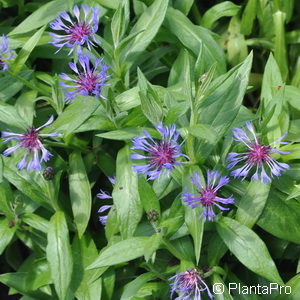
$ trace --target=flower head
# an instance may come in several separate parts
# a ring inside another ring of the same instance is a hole
[[[102,97],[101,93],[103,86],[108,85],[104,82],[110,77],[107,74],[108,66],[101,61],[103,60],[93,57],[94,63],[93,67],[90,62],[91,56],[88,54],[80,54],[78,59],[81,69],[77,67],[76,63],[70,62],[69,65],[72,70],[76,73],[76,77],[72,78],[64,73],[60,75],[61,79],[68,81],[68,85],[61,80],[61,86],[65,89],[66,103],[71,102],[76,95],[80,94],[84,96],[89,96]]]
[[[136,137],[132,140],[134,146],[130,149],[146,151],[147,155],[143,155],[136,153],[132,154],[131,158],[137,160],[144,159],[148,160],[146,165],[134,165],[133,168],[137,173],[145,174],[148,176],[148,180],[153,180],[159,177],[164,170],[167,174],[176,166],[181,165],[180,157],[184,157],[188,158],[186,155],[181,153],[181,147],[182,143],[178,144],[179,133],[177,132],[175,123],[169,127],[163,127],[161,122],[155,128],[161,133],[162,139],[155,141],[151,136],[145,129],[144,136],[140,136]]]
[[[15,139],[18,143],[14,146],[10,147],[3,152],[3,155],[8,156],[17,149],[22,148],[26,150],[26,151],[22,159],[17,164],[18,169],[23,169],[27,164],[27,170],[31,171],[34,170],[41,170],[41,165],[42,161],[48,161],[52,155],[43,145],[39,138],[42,137],[58,137],[59,133],[40,134],[39,130],[47,126],[53,122],[54,118],[52,115],[49,120],[43,125],[37,128],[31,127],[26,132],[22,134],[9,132],[2,132],[2,137],[5,143]],[[41,150],[41,159],[39,156]],[[28,157],[30,158],[28,163]]]
[[[254,128],[250,122],[246,122],[246,126],[248,130],[251,133],[251,137],[248,136],[246,132],[242,129],[238,128],[233,129],[233,135],[235,141],[242,142],[247,148],[246,152],[240,153],[232,152],[228,154],[229,163],[227,167],[230,169],[234,168],[238,164],[244,162],[244,165],[232,171],[231,175],[235,177],[242,177],[242,180],[244,180],[252,168],[256,170],[250,179],[257,180],[261,179],[265,183],[271,182],[271,177],[276,176],[280,176],[281,172],[289,168],[289,164],[277,162],[272,156],[273,153],[288,154],[289,152],[282,151],[270,145],[262,145],[254,130]],[[286,136],[284,135],[273,143],[288,144],[287,142],[282,142],[282,139]],[[270,175],[267,174],[265,167],[270,169]]]
[[[112,199],[112,196],[108,193],[104,191],[100,190],[100,193],[99,193],[95,196],[100,199]],[[112,208],[113,205],[104,205],[99,208],[98,213],[102,213]],[[105,226],[108,217],[107,215],[105,216],[99,216],[99,220],[103,226],[104,224]],[[114,177],[107,177],[113,186],[116,182],[116,178]]]
[[[217,207],[222,211],[230,209],[228,208],[224,208],[219,204],[234,204],[234,199],[232,196],[228,198],[222,198],[217,196],[217,192],[220,188],[229,183],[229,179],[225,176],[220,176],[220,172],[216,171],[207,170],[207,177],[206,184],[202,183],[198,172],[194,172],[193,176],[191,178],[193,184],[197,187],[199,191],[197,194],[187,193],[182,193],[182,200],[188,205],[194,208],[200,205],[204,207],[202,214],[205,220],[208,219],[209,221],[213,220],[216,214],[213,209],[213,205]]]
[[[175,291],[180,296],[175,299],[182,300],[201,300],[201,292],[206,291],[211,300],[213,296],[209,289],[207,285],[202,278],[199,271],[195,268],[189,269],[184,272],[176,274],[168,280],[173,281],[171,284],[171,299]]]
[[[2,35],[2,40],[0,44],[0,68],[4,71],[8,69],[7,61],[12,60],[13,60],[13,53],[10,49],[9,51],[8,41],[8,37],[6,35]]]
[[[50,33],[52,39],[52,43],[54,46],[59,48],[58,51],[64,46],[71,48],[69,55],[73,51],[75,47],[81,48],[85,43],[90,51],[91,45],[95,46],[94,42],[96,42],[95,34],[98,29],[99,17],[100,13],[99,9],[95,7],[89,8],[89,6],[85,4],[81,5],[82,10],[81,13],[77,5],[74,6],[73,11],[73,16],[75,17],[70,17],[69,13],[63,12],[50,24],[51,29],[56,30],[61,32],[61,34]]]

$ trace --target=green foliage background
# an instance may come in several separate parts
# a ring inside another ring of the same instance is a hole
[[[18,54],[8,71],[0,74],[0,130],[24,131],[28,126],[43,124],[51,114],[57,116],[52,128],[61,133],[61,139],[46,143],[53,154],[50,164],[57,173],[52,181],[46,181],[40,172],[18,171],[15,166],[20,156],[0,157],[0,265],[1,299],[16,294],[23,300],[72,299],[87,300],[110,299],[169,299],[168,278],[193,266],[208,270],[209,276],[205,279],[209,286],[216,282],[235,282],[247,285],[277,283],[291,285],[292,295],[231,295],[226,291],[214,299],[300,299],[300,188],[300,145],[300,30],[299,26],[300,2],[291,0],[204,1],[184,0],[140,0],[48,1],[0,0],[1,33],[8,34],[11,48]],[[232,145],[231,128],[243,126],[246,120],[255,121],[265,142],[272,142],[285,133],[290,144],[281,148],[291,153],[281,158],[290,165],[290,169],[270,184],[233,180],[223,191],[224,195],[234,194],[236,205],[227,215],[206,223],[199,219],[200,208],[192,209],[183,205],[180,198],[182,187],[192,189],[189,177],[196,170],[201,173],[207,168],[217,168],[226,174],[226,157]],[[57,74],[68,71],[68,51],[64,49],[56,54],[49,37],[49,24],[62,10],[70,11],[75,3],[99,6],[101,10],[99,37],[102,45],[92,50],[96,56],[103,55],[112,75],[106,93],[107,101],[77,96],[76,101],[66,107]],[[157,136],[153,127],[160,121],[166,124],[176,123],[182,136],[186,141],[184,150],[191,159],[187,165],[152,183],[134,174],[130,157],[131,139],[146,129]],[[106,202],[95,197],[100,188],[112,192],[113,205],[105,228],[99,223],[97,209]],[[147,212],[154,209],[160,214],[154,227],[146,217]],[[115,174],[118,180],[113,190],[106,177]],[[0,142],[0,151],[7,147]]]

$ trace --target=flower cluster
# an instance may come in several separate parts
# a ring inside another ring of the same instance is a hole
[[[68,105],[78,94],[85,96],[92,96],[97,98],[101,97],[104,98],[101,94],[103,86],[107,85],[106,82],[109,77],[107,74],[108,66],[100,59],[89,53],[84,54],[81,47],[86,46],[91,52],[91,46],[95,46],[99,43],[96,38],[96,34],[98,27],[100,12],[96,6],[91,8],[87,5],[83,4],[80,11],[77,5],[74,6],[73,11],[73,16],[63,11],[50,25],[51,29],[61,32],[60,34],[50,33],[53,45],[59,48],[57,52],[64,47],[70,48],[70,55],[76,48],[77,50],[79,65],[74,62],[70,62],[68,67],[77,74],[73,77],[64,73],[59,76],[63,81],[60,82],[65,94],[65,101]]]
[[[52,115],[49,120],[43,125],[37,128],[32,127],[28,128],[27,132],[20,134],[21,133],[6,132],[2,132],[2,138],[4,138],[4,142],[6,143],[13,140],[17,141],[17,144],[7,149],[3,152],[3,155],[7,156],[15,151],[20,148],[26,150],[22,159],[18,162],[17,166],[19,170],[23,169],[27,166],[27,170],[31,171],[35,170],[38,171],[42,169],[41,163],[44,161],[47,162],[52,155],[43,145],[39,138],[42,137],[56,137],[60,134],[56,132],[47,134],[43,134],[39,133],[39,130],[49,125],[53,122],[54,118]],[[41,157],[39,156],[41,151]]]

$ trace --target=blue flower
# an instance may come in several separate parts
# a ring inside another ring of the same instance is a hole
[[[164,170],[168,175],[172,169],[176,166],[181,165],[180,157],[189,158],[186,155],[181,153],[181,147],[183,143],[178,144],[179,133],[176,129],[176,125],[174,124],[168,127],[163,127],[161,122],[155,127],[161,135],[162,139],[155,141],[151,136],[145,129],[144,136],[140,136],[136,137],[132,140],[133,145],[131,149],[137,150],[141,150],[148,153],[144,155],[137,153],[132,154],[131,157],[132,159],[141,160],[145,160],[147,161],[146,165],[134,165],[132,169],[138,173],[144,174],[148,176],[148,180],[153,180],[159,177]]]
[[[281,172],[289,168],[289,164],[277,162],[272,156],[273,153],[288,154],[289,152],[279,150],[271,145],[275,143],[284,144],[288,144],[288,142],[282,142],[282,139],[286,136],[284,135],[276,141],[269,145],[262,145],[260,141],[255,132],[254,128],[250,122],[246,122],[246,126],[248,130],[251,134],[251,137],[248,136],[246,132],[242,129],[238,128],[233,128],[233,136],[235,141],[242,142],[248,149],[244,152],[240,153],[232,152],[228,154],[228,159],[230,163],[228,164],[227,168],[232,169],[238,164],[244,162],[244,165],[232,171],[231,175],[235,177],[242,177],[242,181],[246,178],[250,170],[255,169],[255,171],[251,178],[251,179],[256,180],[260,180],[265,183],[271,182],[271,177],[276,176],[280,176]],[[268,175],[265,167],[269,169],[271,173]]]
[[[108,193],[104,191],[100,190],[100,193],[99,193],[95,196],[100,199],[112,199],[112,196]],[[102,213],[112,208],[113,205],[104,205],[99,208],[98,213]],[[104,225],[105,225],[107,221],[108,216],[107,215],[105,216],[99,216],[99,220],[103,226]],[[114,177],[107,177],[113,186],[116,182],[116,178]]]
[[[0,44],[0,68],[4,71],[8,69],[8,66],[7,61],[15,59],[12,51],[10,49],[9,51],[8,38],[6,35],[2,35],[2,40]]]
[[[2,138],[4,138],[4,142],[6,143],[12,140],[16,140],[18,143],[14,146],[7,149],[3,152],[3,155],[8,156],[16,150],[22,148],[26,150],[23,158],[19,161],[17,165],[18,169],[23,169],[27,164],[27,170],[31,171],[36,170],[41,170],[42,166],[41,165],[42,161],[48,161],[52,155],[43,145],[39,138],[42,137],[56,137],[60,134],[56,132],[47,134],[40,134],[39,130],[47,126],[53,122],[54,118],[52,115],[49,120],[43,125],[37,128],[30,127],[27,132],[22,134],[9,132],[2,132]],[[39,152],[41,151],[41,159]],[[30,157],[29,162],[28,157]]]
[[[69,54],[72,53],[76,46],[79,50],[85,43],[90,51],[91,45],[95,46],[94,42],[97,43],[95,35],[98,29],[98,26],[100,13],[99,9],[95,7],[89,8],[89,6],[85,4],[81,6],[83,13],[81,12],[76,4],[73,9],[73,14],[75,17],[71,18],[68,13],[62,12],[50,25],[51,29],[55,30],[60,31],[60,34],[50,33],[52,39],[52,43],[54,46],[59,48],[58,51],[65,46],[71,48]]]
[[[182,193],[182,200],[189,206],[194,208],[202,204],[203,208],[202,216],[204,217],[204,220],[208,219],[209,221],[213,220],[216,214],[213,209],[213,205],[217,207],[222,211],[230,209],[228,208],[224,208],[219,204],[234,204],[234,199],[232,196],[228,198],[222,198],[217,196],[217,192],[220,188],[229,183],[229,179],[225,176],[220,176],[220,172],[216,171],[207,170],[207,177],[206,184],[201,182],[198,172],[194,172],[193,176],[191,178],[193,184],[197,187],[199,191],[196,195],[191,193]]]
[[[61,80],[61,85],[64,90],[64,93],[66,97],[66,103],[70,103],[78,93],[84,96],[94,96],[98,98],[100,97],[105,98],[100,94],[104,85],[109,85],[105,83],[110,76],[107,75],[108,65],[104,64],[102,59],[92,57],[94,61],[94,66],[90,66],[92,65],[90,61],[91,57],[89,54],[80,54],[78,59],[81,66],[80,70],[75,63],[71,62],[69,64],[70,68],[76,73],[76,77],[72,78],[68,75],[64,73],[60,75],[60,78],[68,82],[66,83]]]
[[[179,300],[201,300],[201,293],[206,291],[211,300],[213,296],[209,289],[207,285],[202,278],[199,271],[194,268],[193,269],[189,269],[185,272],[179,273],[169,279],[169,281],[174,281],[171,284],[171,293],[170,298],[172,298],[175,292],[179,295],[176,299]]]

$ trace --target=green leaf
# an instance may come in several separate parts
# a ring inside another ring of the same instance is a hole
[[[51,218],[48,233],[48,243],[46,251],[47,259],[50,266],[52,280],[53,280],[56,291],[60,300],[64,300],[67,299],[67,296],[72,274],[73,262],[71,250],[69,242],[69,234],[67,225],[65,217],[63,212],[57,211]]]
[[[300,215],[293,207],[288,204],[289,202],[281,199],[277,193],[271,191],[268,199],[264,209],[260,217],[257,222],[258,225],[266,231],[279,238],[286,240],[291,241],[298,244],[300,243]],[[288,217],[288,222],[286,221]]]
[[[9,226],[8,225],[9,220],[6,218],[2,218],[4,219],[0,219],[0,255],[2,254],[5,249],[12,239],[16,230],[16,226],[15,225],[11,227]]]
[[[135,37],[125,49],[122,53],[124,53],[124,58],[121,60],[130,65],[134,62],[141,53],[146,49],[153,39],[157,33],[165,17],[166,12],[169,0],[155,0],[151,6],[147,8],[144,12],[140,17],[131,30],[129,34],[133,34],[137,32],[142,32]]]
[[[39,299],[48,300],[53,300],[53,297],[48,295],[48,294],[38,291],[29,291],[26,284],[26,279],[29,273],[25,272],[17,272],[15,273],[9,273],[1,274],[0,277],[0,282],[14,289],[18,292],[24,295],[29,297],[30,300],[34,299],[35,300]]]
[[[273,14],[274,28],[275,35],[274,42],[274,56],[277,62],[282,75],[282,77],[285,81],[287,77],[289,69],[288,64],[287,56],[287,52],[285,38],[285,22],[286,14],[283,12],[278,10]]]
[[[173,3],[174,8],[178,9],[179,10],[186,15],[188,14],[194,2],[194,0],[186,0],[184,1],[180,0],[174,0],[174,5]]]
[[[200,217],[203,209],[201,206],[194,208],[194,209],[184,204],[183,203],[185,211],[185,222],[193,239],[194,243],[194,251],[196,259],[196,264],[198,264],[200,256],[202,241],[204,226],[204,218]],[[183,191],[195,194],[199,193],[196,187],[192,184],[191,177],[196,170],[200,176],[202,175],[201,170],[197,167],[191,167],[185,169],[185,173],[183,179],[182,185],[185,190]]]
[[[233,300],[233,299],[229,292],[225,282],[223,280],[217,273],[214,273],[212,276],[213,289],[214,295],[214,300]],[[219,292],[221,293],[218,293]]]
[[[149,237],[130,237],[129,239],[123,240],[112,245],[106,248],[102,251],[98,257],[92,264],[87,267],[87,269],[91,269],[114,265],[129,261],[135,259],[144,255],[145,249],[145,245]]]
[[[141,201],[143,205],[145,211],[147,212],[151,210],[153,210],[157,211],[160,216],[160,205],[159,200],[157,196],[154,192],[151,186],[146,180],[145,178],[141,177],[138,180],[138,189]]]
[[[157,93],[151,85],[147,80],[141,71],[138,68],[138,79],[139,89],[140,89],[139,93],[141,104],[141,108],[144,114],[150,122],[154,125],[155,125],[161,121],[163,117],[163,113],[162,104],[159,98]]]
[[[130,140],[135,137],[142,134],[142,132],[140,129],[136,128],[123,128],[123,129],[107,132],[99,134],[96,134],[96,136],[101,137],[106,139],[119,140]]]
[[[76,289],[75,296],[80,300],[101,300],[101,293],[102,289],[101,278],[97,278],[108,268],[105,267],[101,269],[91,270],[85,270],[86,267],[95,260],[98,256],[98,252],[95,244],[89,235],[85,235],[80,239],[76,236],[73,243],[72,247],[74,264],[74,271],[76,279],[77,280],[73,280],[72,285]]]
[[[280,294],[274,299],[277,300],[297,300],[298,296],[300,293],[300,274],[298,274],[293,277],[287,282],[286,282],[285,286],[280,287]]]
[[[226,67],[224,54],[223,52],[212,36],[212,33],[208,30],[202,27],[192,24],[190,20],[183,14],[178,10],[169,7],[165,18],[164,25],[168,28],[170,32],[174,34],[186,48],[190,49],[194,54],[197,58],[202,46],[203,46],[203,57],[204,71],[208,71],[211,65],[216,63],[216,69],[218,74],[224,74]]]
[[[216,224],[218,233],[224,242],[230,250],[237,258],[237,259],[249,269],[255,273],[267,279],[271,282],[274,282],[280,284],[284,284],[281,278],[265,244],[256,233],[244,225],[230,218],[226,217],[222,217]]]
[[[132,169],[132,165],[130,157],[130,150],[129,146],[126,146],[120,150],[117,156],[116,171],[116,184],[113,191],[112,195],[114,200],[114,204],[116,208],[119,221],[120,229],[121,234],[124,239],[133,235],[138,224],[142,216],[142,206],[140,198],[138,192],[138,178],[136,173]]]
[[[47,208],[50,208],[49,199],[45,192],[39,185],[34,178],[35,174],[33,174],[25,170],[18,171],[14,164],[16,164],[12,158],[4,157],[3,156],[4,166],[3,174],[6,179],[20,191],[37,203]],[[40,176],[40,174],[36,174]]]
[[[261,91],[261,100],[262,98],[266,106],[267,106],[271,100],[272,100],[276,93],[278,93],[278,87],[279,87],[283,86],[283,82],[281,74],[278,65],[275,60],[272,54],[270,54],[265,67],[264,72]]]
[[[72,133],[79,127],[96,111],[100,104],[99,101],[91,97],[77,96],[73,103],[68,106],[59,117],[55,120],[51,126],[55,128],[56,131],[64,134],[65,135]],[[73,117],[76,116],[76,118]],[[47,130],[44,131],[47,132]]]
[[[154,279],[156,277],[153,273],[149,272],[147,273],[142,274],[124,286],[124,290],[120,299],[121,300],[128,300],[135,299],[133,298],[142,286],[147,282]]]
[[[44,26],[34,34],[24,45],[18,54],[18,55],[14,61],[14,63],[12,66],[12,72],[15,74],[17,74],[25,64],[31,53],[36,46],[40,39],[46,27],[47,26]]]
[[[71,202],[74,219],[78,232],[80,238],[86,229],[90,218],[91,210],[92,197],[91,196],[91,189],[88,178],[86,172],[84,163],[81,156],[80,152],[72,152],[69,157],[69,164],[70,168],[69,175],[69,185]]]
[[[0,102],[0,124],[2,123],[9,127],[12,130],[16,129],[21,130],[24,132],[29,126],[21,117],[18,113],[16,109],[11,105]]]
[[[64,11],[68,8],[67,3],[67,1],[55,0],[57,1],[51,1],[42,6],[34,12],[16,27],[9,33],[9,36],[14,35],[25,33],[31,31],[40,27],[47,24],[52,21],[57,17],[60,12]]]
[[[117,9],[121,0],[115,0],[113,1],[109,0],[96,0],[96,2],[105,7],[113,9]]]
[[[266,184],[260,181],[251,181],[248,186],[246,192],[238,203],[238,209],[236,215],[236,220],[250,228],[253,227],[256,222],[259,218],[262,212],[268,197],[271,185],[270,183]]]
[[[239,11],[241,7],[237,5],[230,1],[222,1],[224,2],[215,5],[206,11],[202,18],[201,23],[202,26],[210,29],[212,28],[214,23],[219,19],[223,17],[235,16]]]
[[[1,194],[0,201],[0,211],[5,214],[6,217],[11,219],[15,217],[14,214],[14,212],[12,208],[13,194],[10,186],[6,180],[2,180],[4,181],[0,182],[0,196]],[[1,161],[2,163],[2,158]]]
[[[144,256],[147,263],[156,251],[158,250],[163,240],[163,237],[161,231],[160,233],[156,233],[154,234],[146,241],[145,245],[145,249]]]
[[[241,21],[241,32],[242,34],[247,35],[251,33],[252,31],[253,25],[256,15],[257,0],[248,0],[247,4],[242,16]]]
[[[252,63],[252,52],[243,63],[232,70],[217,80],[218,84],[210,94],[200,105],[200,115],[198,123],[210,125],[218,134],[215,143],[217,143],[219,139],[223,137],[234,121],[240,109],[248,83],[249,75]],[[201,141],[198,145],[196,152],[198,156],[198,160],[205,160],[213,149],[214,145]]]
[[[23,80],[23,81],[18,80],[8,72],[1,77],[0,82],[0,100],[4,102],[8,101],[8,100],[14,96],[23,88],[24,82],[25,79],[25,81],[29,79],[33,73],[33,70],[24,70],[19,73],[19,75]]]
[[[26,213],[22,215],[21,220],[28,225],[36,229],[45,233],[48,233],[49,225],[49,224],[48,220],[45,219],[36,214],[30,213]]]

